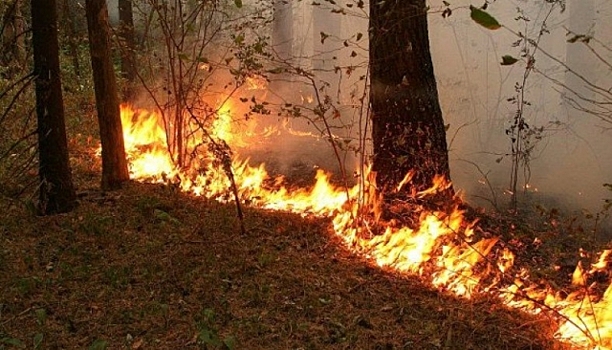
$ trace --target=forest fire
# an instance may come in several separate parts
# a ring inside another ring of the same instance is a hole
[[[290,188],[281,177],[274,178],[268,174],[264,164],[255,167],[233,154],[230,165],[240,199],[261,208],[289,211],[305,215],[318,215],[332,218],[334,232],[342,237],[351,250],[365,255],[381,267],[417,275],[437,288],[468,298],[479,293],[495,293],[506,305],[535,313],[554,309],[560,324],[556,337],[580,348],[595,349],[612,349],[612,286],[598,296],[593,285],[587,284],[587,277],[610,268],[610,251],[604,252],[597,263],[586,269],[578,266],[574,275],[575,292],[565,295],[550,288],[540,287],[530,280],[525,271],[514,272],[514,254],[506,248],[499,248],[499,238],[480,238],[475,234],[476,222],[468,223],[462,211],[456,208],[449,213],[421,211],[418,227],[404,227],[389,221],[381,232],[371,233],[369,228],[375,226],[377,198],[369,182],[347,189],[331,184],[329,175],[321,170],[317,172],[315,185],[310,188]],[[180,169],[174,165],[173,158],[168,151],[167,137],[160,114],[123,105],[121,111],[126,148],[129,158],[131,178],[151,182],[173,182],[183,190],[198,195],[223,201],[229,201],[232,184],[221,164],[214,161],[215,154],[200,154],[190,167]],[[222,119],[230,114],[229,101],[219,109],[220,121],[213,124],[212,136],[229,144],[240,143],[239,135],[232,134],[231,123]],[[427,197],[438,190],[430,189],[416,195],[420,197]],[[443,188],[450,185],[440,178],[437,186]]]

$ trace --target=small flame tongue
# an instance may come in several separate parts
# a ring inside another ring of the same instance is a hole
[[[271,179],[263,163],[257,167],[250,166],[247,161],[234,157],[231,164],[239,196],[263,208],[332,217],[334,231],[343,238],[349,247],[372,258],[379,266],[412,273],[428,278],[434,286],[468,298],[476,291],[498,290],[500,299],[510,306],[540,312],[542,304],[558,311],[563,318],[556,336],[577,346],[595,349],[612,349],[612,287],[608,287],[602,298],[576,293],[562,299],[550,291],[530,284],[524,270],[516,277],[513,284],[501,286],[500,278],[489,278],[493,275],[507,274],[513,268],[514,256],[508,249],[497,249],[494,263],[489,256],[499,239],[489,238],[472,243],[474,224],[466,224],[463,213],[456,208],[449,213],[424,212],[420,215],[418,227],[414,229],[388,224],[381,234],[367,234],[368,222],[359,215],[365,208],[376,217],[376,198],[368,195],[371,182],[347,190],[331,185],[328,173],[317,171],[315,186],[308,189],[284,187],[282,178]],[[198,195],[225,201],[231,184],[223,170],[212,161],[193,162],[191,168],[179,170],[174,164],[168,150],[166,131],[160,114],[123,105],[121,109],[125,143],[132,179],[153,182],[165,182],[174,178],[183,190]],[[213,124],[214,134],[232,145],[249,144],[232,132],[229,101],[219,109],[218,118]],[[591,274],[608,269],[608,257],[611,251],[606,251],[587,273]],[[587,291],[585,272],[579,264],[573,276],[574,285]],[[450,185],[444,178],[437,178],[435,187],[417,194],[424,197]],[[214,159],[214,155],[208,154],[201,159]],[[458,232],[465,238],[457,243]],[[486,279],[489,286],[482,286]]]

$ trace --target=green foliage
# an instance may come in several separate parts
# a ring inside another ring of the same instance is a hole
[[[240,33],[236,35],[232,35],[232,38],[235,45],[234,56],[237,60],[237,67],[231,68],[230,72],[234,77],[239,86],[243,84],[248,77],[257,76],[263,76],[265,71],[265,66],[264,61],[272,56],[270,52],[268,52],[268,38],[264,37],[257,37],[253,40],[247,40],[244,33]]]
[[[157,197],[145,195],[139,198],[136,202],[136,207],[143,216],[150,217],[156,209],[162,208],[161,201]]]
[[[495,30],[501,28],[501,24],[492,16],[483,10],[470,5],[470,16],[475,22],[484,27],[491,30]]]
[[[25,344],[20,340],[4,334],[0,333],[0,350],[5,348],[5,345],[10,346],[21,349],[26,348]]]
[[[111,286],[116,289],[122,290],[127,288],[131,281],[133,274],[132,268],[128,266],[120,266],[114,265],[107,267],[103,274],[103,277],[106,284]]]
[[[88,348],[88,350],[104,350],[108,348],[108,342],[104,340],[100,339],[97,339],[92,342],[92,343]]]
[[[33,345],[34,349],[40,349],[42,345],[44,338],[44,337],[43,333],[36,333],[33,338]]]
[[[19,278],[16,282],[16,287],[19,294],[23,297],[29,296],[38,288],[41,283],[40,279],[36,277],[25,277]],[[26,261],[26,263],[30,264],[32,262]]]
[[[196,322],[198,330],[198,336],[197,338],[198,344],[203,345],[205,349],[209,346],[220,349],[232,350],[236,349],[236,339],[232,336],[228,336],[222,339],[219,335],[216,327],[215,326],[215,311],[209,308],[207,308],[202,310],[197,318]]]
[[[517,197],[520,190],[518,183],[519,176],[523,175],[523,194],[527,193],[531,171],[530,165],[538,144],[546,135],[548,131],[544,126],[534,126],[527,122],[527,111],[532,103],[527,99],[529,95],[527,89],[531,73],[535,71],[536,60],[535,56],[538,51],[538,45],[544,35],[549,33],[547,26],[547,19],[559,5],[563,11],[564,7],[558,0],[546,1],[551,5],[546,8],[548,12],[542,21],[534,21],[533,30],[526,30],[522,33],[516,33],[510,29],[519,39],[513,43],[513,47],[520,47],[520,56],[525,62],[524,72],[521,79],[515,83],[514,88],[515,92],[514,96],[507,98],[507,102],[515,106],[515,112],[505,132],[510,140],[511,151],[507,154],[511,159],[510,182],[509,188],[511,209],[517,210],[518,201]],[[471,18],[483,27],[493,30],[501,28],[501,24],[484,10],[486,6],[481,9],[470,6]],[[514,19],[523,23],[527,29],[532,21],[520,6],[517,10],[518,14]],[[511,55],[503,55],[500,64],[507,67],[515,64],[520,60]],[[560,122],[549,122],[550,126],[560,126]],[[496,158],[496,162],[500,163],[506,155]]]
[[[38,325],[42,326],[45,324],[47,317],[47,313],[45,309],[43,308],[39,308],[34,311],[36,317],[36,321]]]
[[[110,225],[113,223],[114,219],[108,216],[98,216],[87,213],[86,214],[80,223],[80,229],[87,233],[91,235],[100,236],[105,234],[108,230]]]
[[[180,222],[179,220],[175,218],[165,211],[159,209],[155,209],[154,212],[155,219],[160,222],[164,222],[173,224],[177,225],[181,223]]]

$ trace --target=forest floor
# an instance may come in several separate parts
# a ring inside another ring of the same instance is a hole
[[[97,167],[76,162],[75,180],[79,189],[80,206],[71,213],[38,218],[25,205],[0,202],[0,348],[69,349],[570,349],[552,337],[557,320],[550,314],[531,315],[504,307],[497,296],[481,295],[468,300],[452,296],[421,282],[415,277],[376,267],[372,262],[347,250],[342,240],[331,231],[329,220],[248,208],[245,214],[246,235],[241,234],[234,207],[179,192],[172,186],[129,183],[120,191],[105,194],[97,189],[99,180]],[[534,253],[530,246],[534,236],[542,231],[490,217],[482,223],[501,231],[512,228],[515,234],[507,239],[519,252],[518,262],[541,266],[530,271],[566,284],[573,268],[560,273],[552,268],[552,260],[574,267],[580,242],[551,229],[543,234],[550,247]]]

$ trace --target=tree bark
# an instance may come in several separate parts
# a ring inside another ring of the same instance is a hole
[[[1,25],[2,43],[2,63],[8,68],[6,73],[4,73],[7,77],[11,77],[18,73],[27,66],[27,60],[25,52],[25,38],[26,34],[24,28],[24,20],[21,12],[22,0],[14,0],[6,4],[7,7],[3,16]]]
[[[102,190],[114,190],[120,188],[122,183],[129,179],[119,107],[119,102],[115,74],[111,60],[110,34],[107,8],[105,0],[86,0],[86,13],[95,91],[102,150]]]
[[[27,63],[27,59],[25,51],[25,36],[26,36],[24,20],[21,12],[22,0],[15,0],[15,12],[14,23],[15,37],[14,56],[17,62],[20,66],[25,67]]]
[[[72,182],[65,127],[63,101],[58,52],[56,0],[31,0],[32,32],[36,98],[36,107],[38,127],[39,161],[39,173],[40,181],[38,211],[42,215],[67,212],[72,210],[77,204],[75,190]]]
[[[450,174],[445,129],[440,106],[429,45],[425,0],[387,0],[388,1],[370,1],[370,73],[371,81],[370,102],[371,106],[373,146],[374,150],[373,169],[376,173],[378,184],[383,193],[397,192],[397,188],[408,172],[413,171],[412,181],[404,185],[399,193],[405,196],[412,196],[433,186],[434,175],[441,175],[450,181]],[[452,187],[440,193],[442,199],[452,199],[454,193]]]
[[[293,13],[293,3],[280,0],[275,0],[273,6],[272,38],[272,43],[273,49],[281,60],[288,61],[293,58],[293,20],[294,22]]]
[[[81,66],[79,58],[79,44],[81,41],[79,30],[76,22],[78,18],[71,6],[74,6],[73,0],[62,0],[62,11],[63,23],[67,38],[69,51],[69,55],[72,61],[74,72],[77,77],[81,77]]]
[[[137,76],[135,56],[136,49],[135,44],[135,38],[133,16],[132,0],[119,0],[118,2],[119,22],[120,20],[118,35],[122,44],[121,51],[121,74],[125,80],[125,86],[123,90],[123,97],[127,100],[132,100],[135,96],[134,85]]]

